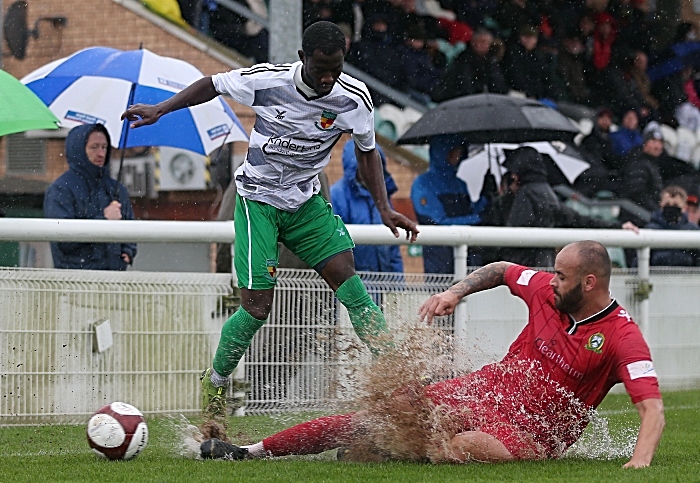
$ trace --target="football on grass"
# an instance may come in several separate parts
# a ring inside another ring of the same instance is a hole
[[[128,460],[136,457],[146,446],[148,439],[148,429],[142,413],[134,406],[121,402],[114,402],[97,410],[91,417],[87,426],[87,437],[90,448],[98,455],[113,460]]]

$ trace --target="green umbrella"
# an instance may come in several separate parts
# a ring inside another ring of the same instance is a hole
[[[11,75],[0,69],[0,136],[35,129],[57,129],[58,120],[55,116],[32,91]]]

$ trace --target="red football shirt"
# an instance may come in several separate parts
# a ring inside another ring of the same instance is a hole
[[[549,283],[553,274],[515,265],[507,270],[505,280],[513,295],[522,299],[528,305],[529,317],[527,325],[512,344],[503,362],[511,360],[535,360],[540,362],[545,373],[552,379],[571,391],[579,400],[592,407],[596,407],[615,384],[622,382],[634,403],[651,398],[661,398],[656,375],[648,347],[638,327],[626,310],[613,299],[610,305],[600,312],[580,321],[575,321],[571,316],[556,309],[554,303],[554,292]]]

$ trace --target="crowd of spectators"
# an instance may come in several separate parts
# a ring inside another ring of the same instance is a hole
[[[592,165],[573,186],[585,196],[601,195],[626,198],[652,213],[652,227],[689,229],[700,217],[697,200],[700,177],[693,165],[675,158],[664,149],[663,125],[697,132],[700,127],[700,43],[693,25],[681,23],[670,45],[655,44],[656,26],[644,0],[342,0],[303,0],[303,27],[323,19],[337,23],[345,34],[348,49],[346,61],[419,102],[429,104],[479,92],[517,93],[555,106],[566,103],[583,105],[596,111],[594,127],[579,146]],[[466,153],[465,139],[435,139],[430,145],[430,170],[416,179],[411,196],[420,224],[490,224],[512,226],[606,226],[577,216],[560,203],[538,170],[518,174],[516,169],[509,170],[499,193],[486,193],[473,204],[463,182],[455,177],[456,166]],[[257,62],[267,61],[268,34],[260,25],[223,7],[214,0],[179,0],[185,14],[188,7],[198,11],[197,26]],[[424,247],[425,271],[452,273],[451,248]],[[663,217],[664,187],[671,186],[687,194],[677,224]],[[512,211],[515,195],[538,205],[528,211],[529,220]],[[262,17],[267,16],[266,0],[237,0]],[[538,249],[526,255],[543,258],[526,260],[519,254],[511,254],[517,261],[537,265],[550,255]],[[370,89],[376,105],[392,101]],[[695,263],[695,255],[663,258]],[[539,157],[530,151],[528,166],[537,166]],[[351,175],[347,182],[361,190],[362,184]],[[487,260],[491,253],[469,255]],[[535,186],[538,196],[526,196]],[[475,257],[470,264],[481,263]]]
[[[695,131],[700,127],[700,82],[696,81],[695,66],[700,66],[700,45],[695,28],[691,24],[681,23],[671,45],[657,45],[654,40],[658,27],[644,0],[390,0],[303,0],[303,27],[319,20],[330,20],[341,26],[348,39],[347,61],[397,90],[404,91],[422,103],[439,102],[459,96],[487,91],[501,93],[516,91],[533,98],[579,104],[596,108],[607,105],[620,122],[631,109],[635,112],[641,127],[652,121],[676,127],[680,125]],[[267,61],[268,33],[262,26],[212,0],[178,0],[184,19],[257,62]],[[235,0],[262,17],[267,17],[267,2],[263,0]],[[375,105],[387,101],[374,91]]]

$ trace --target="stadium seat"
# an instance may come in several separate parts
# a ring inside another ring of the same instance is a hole
[[[439,51],[445,55],[448,66],[462,51],[464,51],[467,45],[463,42],[458,42],[454,45],[447,41],[448,40],[438,38],[436,39],[438,46]]]
[[[581,118],[577,124],[580,130],[584,137],[588,135],[592,132],[594,125],[594,124],[593,120],[586,118]]]
[[[400,127],[403,123],[402,119],[403,115],[402,110],[398,107],[392,104],[387,103],[379,106],[375,111],[376,115],[375,124],[375,128],[378,133],[395,141],[400,135]]]
[[[660,125],[660,129],[664,139],[664,146],[668,154],[674,157],[676,152],[676,147],[678,143],[678,136],[676,130],[670,126],[665,124]]]
[[[375,118],[375,132],[379,135],[395,142],[398,138],[396,128],[392,122],[387,120],[382,119],[378,114]]]
[[[403,135],[413,124],[421,118],[423,114],[417,110],[410,107],[405,107],[402,111],[402,123],[397,127],[399,136]]]
[[[376,113],[380,116],[382,120],[392,123],[396,131],[396,136],[399,137],[408,130],[410,126],[418,120],[423,115],[418,111],[411,108],[406,108],[402,109],[392,104],[383,104],[376,109]]]
[[[700,144],[697,144],[694,149],[692,157],[690,162],[696,170],[700,170]]]
[[[692,159],[693,153],[697,143],[695,133],[688,129],[681,127],[679,127],[676,131],[678,141],[675,150],[675,157],[682,160],[690,163]]]
[[[625,254],[623,248],[617,247],[606,247],[611,260],[612,266],[615,268],[627,268],[627,264]]]

